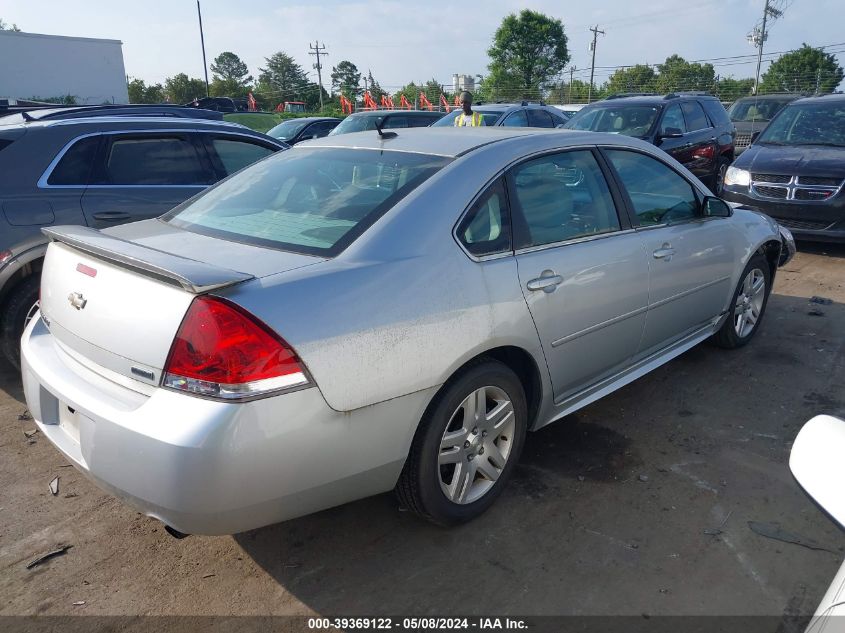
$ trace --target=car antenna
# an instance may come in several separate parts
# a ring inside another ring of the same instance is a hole
[[[27,122],[35,121],[36,119],[30,115],[27,111],[22,111],[21,114],[24,120]]]
[[[378,134],[382,140],[385,140],[397,137],[397,133],[392,131],[384,132],[382,128],[384,122],[384,118],[380,118],[376,120],[375,125]]]

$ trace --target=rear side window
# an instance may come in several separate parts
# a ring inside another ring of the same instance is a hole
[[[409,126],[408,122],[408,118],[403,116],[390,116],[386,118],[386,122],[384,123],[383,128],[387,129],[392,128],[398,129],[399,128],[406,128]]]
[[[448,163],[450,159],[407,152],[337,148],[299,148],[278,153],[273,157],[237,174],[170,212],[163,219],[180,228],[235,241],[308,254],[331,256],[336,255],[407,194]]]
[[[521,215],[517,221],[515,203],[515,247],[520,248],[542,245],[620,230],[620,224],[614,203],[604,176],[592,152],[581,150],[549,155],[524,163],[513,169],[514,192]]]
[[[528,125],[526,114],[524,110],[520,110],[513,112],[506,117],[502,124],[504,126],[523,127],[527,127]]]
[[[92,167],[101,138],[99,135],[78,140],[67,150],[51,173],[47,181],[47,185],[83,186],[87,185]]]
[[[727,125],[730,126],[731,122],[729,115],[721,103],[714,99],[705,99],[700,102],[713,124],[717,126]]]
[[[550,115],[545,110],[537,109],[527,109],[528,122],[530,127],[538,127],[547,128],[554,127],[554,123]]]
[[[695,131],[711,127],[709,122],[701,106],[695,101],[686,101],[681,105],[687,125],[688,131]]]
[[[426,127],[430,126],[433,122],[437,121],[441,117],[429,116],[418,116],[409,118],[409,127],[415,128],[420,127]]]
[[[213,138],[212,145],[221,162],[227,176],[267,156],[274,151],[264,146],[244,141],[220,138]]]
[[[481,256],[507,252],[511,250],[511,231],[507,200],[503,179],[500,178],[477,200],[459,227],[457,233],[460,240],[471,254]]]
[[[129,137],[117,136],[113,138],[105,153],[103,172],[96,184],[123,185],[183,185],[203,185],[212,184],[216,179],[204,165],[195,146],[186,136],[156,136],[150,135]]]

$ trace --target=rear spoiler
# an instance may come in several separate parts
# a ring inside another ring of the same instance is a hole
[[[110,236],[92,228],[81,226],[56,226],[42,229],[43,234],[53,241],[63,243],[74,248],[125,267],[130,268],[175,284],[192,293],[197,294],[237,284],[254,278],[255,276],[183,257]]]

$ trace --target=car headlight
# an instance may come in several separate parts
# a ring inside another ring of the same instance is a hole
[[[727,170],[724,179],[724,184],[727,185],[749,186],[751,181],[750,172],[731,166]]]

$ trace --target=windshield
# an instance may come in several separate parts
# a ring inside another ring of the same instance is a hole
[[[769,121],[792,99],[782,100],[776,100],[770,99],[760,100],[750,99],[746,100],[742,99],[735,102],[730,108],[728,113],[732,121],[737,122],[742,122]]]
[[[449,159],[413,153],[343,148],[308,148],[281,152],[242,171],[166,214],[162,219],[175,226],[199,233],[250,244],[309,254],[333,256],[342,250],[383,214],[417,186],[448,163]]]
[[[821,102],[789,105],[782,110],[761,134],[757,142],[761,143],[789,145],[822,145],[845,146],[845,101],[838,100],[825,103]]]
[[[473,108],[473,111],[482,115],[482,121],[485,126],[494,126],[501,117],[504,111],[485,110]],[[456,117],[463,111],[458,109],[445,116],[434,123],[433,123],[431,127],[443,126],[454,126]]]
[[[284,121],[284,122],[270,129],[267,133],[268,135],[281,140],[286,141],[290,140],[296,137],[299,132],[308,124],[308,120],[304,122],[296,119]]]
[[[646,136],[653,125],[659,112],[659,108],[655,106],[619,105],[617,106],[602,106],[583,109],[573,115],[565,127],[569,129],[614,133],[630,136]]]
[[[331,135],[336,135],[363,131],[376,130],[376,123],[381,121],[382,116],[367,115],[363,116],[356,116],[352,115],[345,119],[328,134]]]

